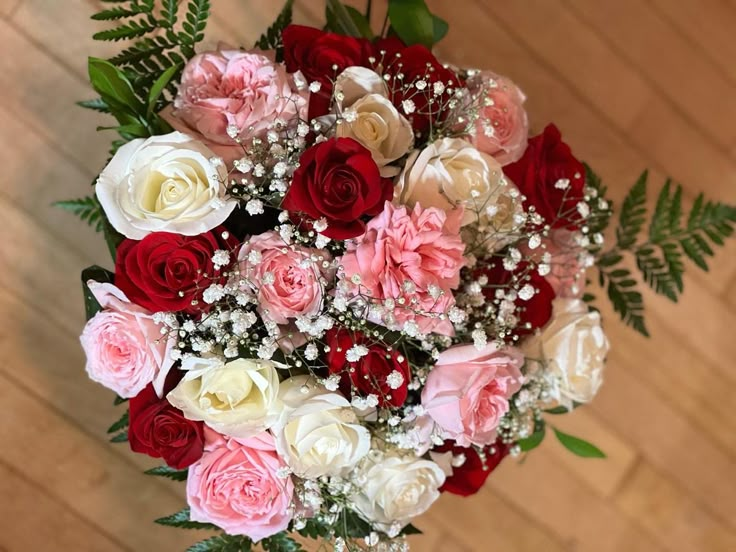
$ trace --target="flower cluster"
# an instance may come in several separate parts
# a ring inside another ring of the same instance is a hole
[[[553,124],[530,138],[523,92],[508,78],[489,72],[445,67],[426,47],[392,38],[373,41],[292,25],[282,30],[283,63],[272,52],[225,47],[196,55],[185,65],[174,101],[161,115],[176,131],[130,141],[118,149],[96,183],[96,194],[108,222],[121,236],[112,280],[86,283],[99,308],[81,334],[89,376],[130,401],[128,439],[133,450],[163,459],[171,468],[188,471],[186,490],[191,518],[256,541],[312,524],[339,549],[356,536],[371,549],[402,550],[406,527],[444,492],[472,495],[507,454],[516,455],[541,424],[546,409],[570,409],[593,398],[600,386],[608,344],[597,313],[584,303],[585,271],[603,240],[594,219],[608,208]],[[346,532],[347,519],[366,533]]]

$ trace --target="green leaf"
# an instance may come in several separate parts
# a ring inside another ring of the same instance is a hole
[[[119,245],[125,238],[124,236],[116,231],[108,220],[104,217],[102,230],[104,237],[113,261],[116,261],[116,252]]]
[[[316,539],[327,536],[329,532],[329,528],[315,519],[316,518],[312,518],[306,520],[305,526],[297,531],[300,535],[307,538]]]
[[[202,523],[190,520],[190,507],[185,507],[180,511],[168,516],[160,518],[155,520],[155,523],[162,525],[186,529],[217,530],[218,527],[209,523]]]
[[[429,48],[433,46],[435,35],[435,20],[424,0],[389,0],[388,14],[392,27],[399,37],[408,45],[421,44]]]
[[[149,119],[154,112],[159,98],[171,80],[179,69],[179,65],[173,65],[166,70],[154,83],[149,91],[148,102],[147,115]]]
[[[120,443],[127,442],[128,440],[128,436],[127,431],[124,431],[112,437],[110,440],[111,443]]]
[[[327,24],[327,28],[331,31],[340,34],[353,37],[362,37],[362,32],[344,5],[338,0],[327,0],[325,10]]]
[[[85,100],[76,102],[76,105],[88,109],[96,111],[102,113],[110,113],[110,109],[108,105],[100,98],[96,98],[91,100]]]
[[[370,24],[366,17],[360,12],[356,9],[351,6],[344,6],[355,25],[358,29],[361,37],[373,40],[374,36]]]
[[[114,275],[110,272],[96,265],[94,265],[83,270],[81,275],[85,304],[86,319],[89,320],[102,309],[100,305],[87,285],[90,280],[101,283],[113,283],[114,279]]]
[[[280,532],[259,542],[259,543],[265,552],[305,552],[304,548],[296,541],[285,532]]]
[[[545,436],[546,431],[543,423],[532,435],[528,437],[517,442],[517,443],[523,452],[527,452],[539,446],[542,442]]]
[[[433,21],[433,43],[435,44],[441,41],[445,37],[449,30],[449,26],[447,22],[443,19],[433,14],[432,13]]]
[[[403,535],[419,535],[424,533],[418,528],[412,524],[408,524],[401,530],[400,534]]]
[[[544,410],[545,413],[555,415],[569,414],[572,411],[570,410],[564,406],[560,405],[553,408],[548,409]]]
[[[188,476],[188,469],[178,470],[170,467],[166,465],[161,465],[163,466],[158,466],[145,471],[144,474],[165,477],[171,479],[175,481],[185,481]]]
[[[123,72],[110,63],[101,59],[90,57],[88,61],[89,78],[92,85],[112,111],[128,111],[132,113],[140,113],[143,109],[142,103],[136,95],[130,82]]]
[[[606,456],[599,448],[584,440],[562,432],[555,428],[553,428],[558,441],[567,449],[578,456],[589,458],[606,458]]]
[[[250,552],[252,549],[252,541],[248,538],[244,536],[221,535],[209,538],[203,541],[197,543],[188,548],[186,552]]]
[[[282,31],[292,22],[293,0],[286,0],[284,6],[274,22],[254,45],[261,50],[270,50],[272,49],[276,51],[276,60],[280,62],[283,58],[283,54]]]
[[[108,428],[107,433],[109,434],[118,432],[128,427],[129,423],[129,412],[126,410],[121,417],[121,418],[114,423]]]
[[[371,525],[352,510],[344,509],[339,520],[338,521],[335,526],[335,534],[342,537],[347,540],[355,538],[362,538],[370,534],[372,530]]]
[[[632,280],[629,269],[622,268],[607,272],[599,266],[599,273],[604,286],[607,281],[607,294],[615,310],[620,316],[623,322],[645,336],[649,336],[643,316],[644,308],[642,295],[639,292],[630,290]]]

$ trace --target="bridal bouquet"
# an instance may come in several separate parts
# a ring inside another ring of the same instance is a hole
[[[326,30],[291,24],[291,0],[261,40],[246,49],[227,44],[195,53],[208,17],[209,1],[108,0],[97,20],[117,20],[120,25],[95,36],[104,40],[135,39],[112,60],[89,59],[90,80],[99,98],[81,104],[115,116],[118,139],[90,197],[59,203],[102,231],[114,260],[114,273],[95,266],[82,273],[88,321],[81,336],[89,377],[114,391],[126,411],[110,429],[113,439],[165,463],[147,473],[186,482],[187,506],[157,523],[220,532],[190,548],[192,552],[250,550],[255,543],[271,551],[299,551],[304,538],[318,539],[336,550],[407,550],[406,535],[420,532],[411,523],[444,493],[475,494],[500,461],[528,453],[550,432],[575,455],[603,457],[596,446],[554,428],[554,418],[592,400],[602,384],[608,344],[593,295],[602,288],[625,323],[646,335],[640,281],[675,301],[682,291],[685,259],[707,270],[706,260],[733,230],[736,208],[697,198],[684,219],[682,189],[667,182],[650,213],[646,205],[646,172],[625,197],[614,232],[607,232],[613,208],[598,177],[575,156],[554,124],[531,134],[521,89],[508,78],[489,71],[447,66],[429,48],[447,32],[447,23],[430,13],[423,0],[390,0],[383,32],[374,36],[365,13],[329,0]]]

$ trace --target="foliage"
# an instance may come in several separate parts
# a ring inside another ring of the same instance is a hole
[[[161,465],[163,466],[158,466],[145,471],[144,473],[147,475],[151,475],[165,477],[171,479],[175,481],[186,481],[188,474],[188,469],[178,470],[170,467],[166,465]]]
[[[562,432],[553,427],[555,435],[560,443],[568,450],[579,456],[589,458],[605,458],[606,456],[599,448],[584,440]]]
[[[616,311],[625,323],[644,335],[648,335],[643,315],[644,307],[642,295],[636,290],[637,282],[629,269],[622,266],[626,253],[633,255],[642,279],[653,291],[676,302],[684,290],[683,280],[686,258],[703,270],[708,271],[707,257],[715,255],[715,246],[722,246],[726,237],[731,236],[736,218],[736,207],[717,202],[706,201],[702,193],[698,196],[686,218],[682,203],[683,188],[667,180],[659,192],[656,204],[649,218],[647,206],[647,186],[648,174],[645,170],[624,199],[616,231],[616,246],[600,256],[597,263],[601,285],[606,286],[608,295]]]
[[[53,205],[74,214],[84,221],[98,232],[102,231],[103,227],[104,214],[97,200],[94,196],[87,196],[82,198],[55,202]]]
[[[108,428],[107,433],[109,434],[118,432],[128,427],[129,423],[129,413],[127,409],[121,417]]]
[[[114,280],[114,274],[94,264],[82,271],[81,276],[85,305],[86,319],[89,320],[102,309],[99,303],[94,296],[89,288],[87,282],[91,280],[101,283],[112,283]]]
[[[155,523],[162,525],[173,527],[188,529],[217,530],[218,529],[215,525],[193,521],[190,518],[190,507],[186,507],[181,510],[168,516],[161,518],[155,520]]]
[[[525,439],[518,441],[518,444],[522,452],[527,452],[539,446],[545,437],[546,430],[546,426],[543,420],[537,422],[534,433]]]
[[[292,20],[293,4],[294,0],[287,0],[284,6],[274,22],[254,45],[261,50],[275,50],[276,54],[276,60],[280,62],[283,58],[283,52],[282,33],[283,29],[289,25]]]
[[[212,537],[197,543],[187,549],[187,552],[250,552],[252,549],[252,541],[248,538],[244,536],[233,536],[223,535]]]

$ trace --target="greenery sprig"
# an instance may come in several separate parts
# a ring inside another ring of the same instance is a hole
[[[616,231],[616,241],[614,247],[598,256],[597,264],[600,285],[605,288],[615,310],[624,322],[645,336],[649,335],[644,319],[644,306],[642,294],[637,289],[637,281],[625,264],[627,257],[632,257],[643,281],[656,293],[677,302],[684,289],[685,258],[703,270],[708,271],[707,257],[714,256],[716,247],[724,245],[724,240],[733,233],[736,216],[736,207],[719,202],[707,201],[702,193],[698,195],[686,218],[683,207],[683,191],[681,185],[675,185],[668,179],[659,192],[655,207],[649,218],[647,206],[647,191],[648,173],[644,171],[623,201]]]

